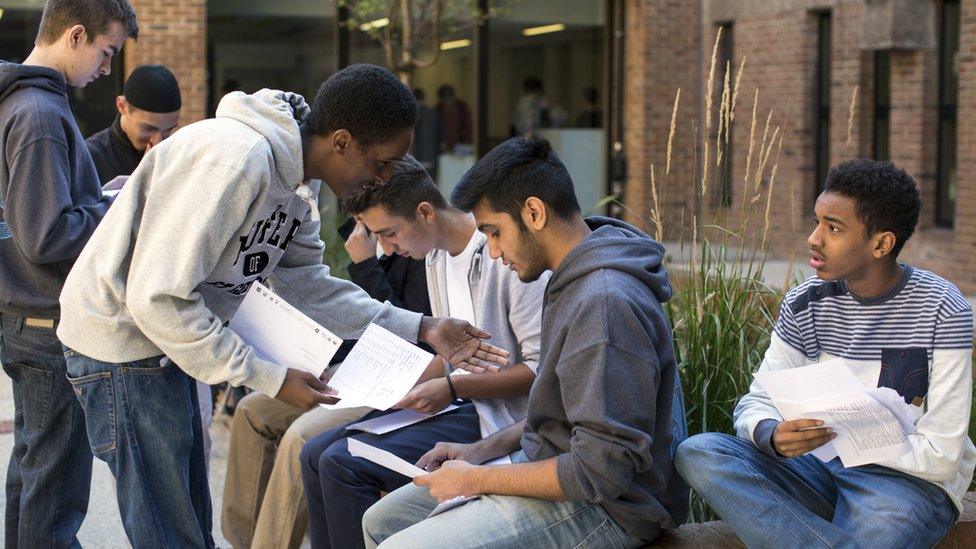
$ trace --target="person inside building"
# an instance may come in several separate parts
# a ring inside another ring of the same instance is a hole
[[[438,89],[438,102],[435,108],[440,122],[440,152],[448,154],[464,154],[458,151],[457,145],[472,144],[472,118],[470,108],[465,101],[457,97],[455,88],[449,84],[443,84]]]
[[[785,420],[756,380],[734,409],[735,436],[714,433],[698,435],[683,442],[677,451],[677,466],[682,475],[749,547],[816,546],[845,547],[935,547],[956,520],[974,472],[976,449],[967,434],[971,410],[973,321],[971,306],[955,286],[935,274],[898,262],[898,255],[918,224],[921,201],[914,179],[889,162],[862,159],[843,162],[829,171],[814,210],[816,225],[808,238],[810,265],[817,274],[787,293],[759,371],[774,371],[807,366],[841,358],[864,386],[895,389],[915,418],[915,432],[908,435],[910,450],[902,456],[856,467],[845,467],[838,456],[825,462],[809,453],[836,438],[829,425],[817,418]]]
[[[68,376],[84,409],[92,452],[107,463],[118,483],[118,501],[126,533],[133,547],[213,547],[211,508],[194,377],[207,383],[243,384],[298,408],[336,402],[335,393],[312,373],[269,362],[226,326],[254,282],[270,284],[280,297],[343,339],[357,338],[372,321],[411,341],[423,340],[454,363],[506,362],[507,352],[484,341],[490,335],[461,320],[428,317],[376,301],[353,283],[332,277],[324,263],[317,202],[319,182],[324,180],[337,197],[346,198],[368,187],[385,183],[396,161],[410,149],[417,108],[410,90],[387,69],[361,63],[338,71],[322,84],[311,108],[300,96],[275,90],[230,94],[222,99],[215,118],[188,125],[148,153],[71,269],[61,294],[61,321],[56,331],[65,348]]]
[[[364,514],[363,531],[367,547],[483,547],[639,547],[682,522],[688,510],[688,491],[672,465],[671,446],[676,428],[672,411],[678,375],[670,328],[661,303],[671,297],[671,288],[663,266],[664,246],[622,221],[600,217],[582,218],[569,172],[544,139],[511,138],[488,153],[460,180],[451,202],[463,211],[473,211],[491,257],[509,266],[525,283],[537,280],[548,270],[553,271],[544,295],[538,373],[529,398],[526,418],[480,441],[468,444],[440,443],[418,461],[418,467],[433,471],[381,499]],[[428,519],[437,503],[460,496],[481,496]],[[486,461],[511,454],[512,465],[481,465]]]
[[[45,3],[33,49],[22,65],[0,61],[0,232],[0,360],[12,383],[14,410],[13,447],[6,475],[5,547],[78,547],[77,533],[85,518],[89,499],[93,455],[86,442],[86,417],[67,379],[62,344],[54,332],[62,313],[57,300],[68,271],[113,201],[101,193],[98,176],[68,101],[69,86],[82,88],[111,71],[112,58],[120,52],[127,38],[139,36],[135,13],[127,0],[50,0]]]
[[[147,151],[171,135],[178,126],[181,108],[181,92],[175,76],[163,65],[143,65],[134,69],[125,81],[122,94],[116,98],[115,103],[118,113],[112,125],[90,136],[86,142],[103,185],[120,175],[130,175],[138,165]]]
[[[253,392],[241,400],[232,419],[222,506],[221,528],[225,538],[234,547],[276,547],[298,549],[307,529],[308,519],[299,463],[299,453],[307,440],[328,429],[343,425],[371,411],[361,407],[330,409],[316,406],[309,410],[294,407],[259,392]],[[351,261],[347,269],[351,280],[379,302],[388,301],[395,306],[431,316],[424,261],[396,254],[377,255],[377,238],[354,218],[350,218],[339,230]],[[327,375],[331,375],[349,352],[354,341],[345,341],[333,358]]]

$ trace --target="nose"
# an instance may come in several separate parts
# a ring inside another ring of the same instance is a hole
[[[390,243],[386,237],[380,236],[379,238],[379,242],[384,254],[387,255],[392,255],[396,252],[395,247],[391,242]]]
[[[493,241],[493,239],[489,239],[488,243],[488,247],[489,257],[494,260],[501,258],[501,251],[499,247]]]
[[[111,74],[111,60],[107,58],[100,67],[100,74],[103,76],[107,76]]]
[[[393,166],[389,165],[380,170],[376,178],[378,184],[382,185],[386,183],[392,176]]]
[[[807,239],[807,244],[811,247],[818,247],[822,244],[821,227],[818,223],[814,228],[810,234]]]

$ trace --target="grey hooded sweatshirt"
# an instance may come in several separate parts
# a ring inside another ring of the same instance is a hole
[[[586,219],[593,232],[571,251],[551,277],[545,298],[540,361],[536,380],[531,390],[522,447],[531,462],[557,457],[557,475],[566,499],[600,504],[630,535],[652,541],[663,529],[674,528],[683,521],[688,509],[688,489],[673,466],[670,449],[673,434],[672,403],[677,372],[670,327],[661,305],[672,296],[668,276],[662,265],[663,246],[627,223],[607,218],[594,217]]]
[[[0,61],[0,149],[3,157],[0,163],[0,311],[16,316],[55,319],[59,317],[58,296],[69,270],[111,204],[111,199],[102,196],[100,184],[90,155],[69,106],[66,80],[55,70]]]
[[[86,356],[108,363],[123,363],[165,354],[191,376],[211,384],[226,380],[235,385],[243,384],[270,396],[278,394],[287,369],[262,359],[223,323],[232,318],[252,282],[267,281],[281,297],[343,339],[356,339],[371,320],[410,341],[416,341],[421,315],[375,301],[353,283],[332,277],[322,261],[324,245],[319,236],[320,224],[310,216],[310,206],[295,192],[305,186],[301,135],[290,106],[276,90],[262,90],[250,96],[237,91],[222,98],[215,118],[191,124],[150,150],[131,177],[69,274],[61,296],[62,318],[57,335],[66,346]],[[318,182],[313,182],[311,196],[317,196]]]

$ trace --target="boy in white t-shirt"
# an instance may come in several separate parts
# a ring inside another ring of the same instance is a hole
[[[426,259],[428,291],[433,315],[467,319],[493,334],[492,344],[511,352],[510,365],[497,372],[451,375],[445,364],[432,367],[397,407],[435,414],[453,401],[472,400],[460,405],[459,409],[381,436],[358,433],[352,436],[414,463],[438,442],[471,443],[525,418],[529,390],[535,378],[540,339],[542,300],[549,272],[533,283],[519,282],[518,275],[500,260],[489,258],[485,235],[478,230],[473,216],[450,207],[422,166],[409,155],[395,167],[390,182],[355,196],[346,202],[346,209],[377,235],[385,253]],[[303,481],[308,502],[310,535],[313,547],[363,547],[361,520],[366,509],[379,500],[380,491],[389,492],[409,482],[408,478],[348,454],[346,438],[351,432],[339,427],[309,440],[303,449],[301,459]]]

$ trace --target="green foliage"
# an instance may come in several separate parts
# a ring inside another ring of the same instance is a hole
[[[323,263],[330,267],[331,275],[340,278],[349,279],[347,267],[350,263],[350,259],[344,247],[344,241],[338,232],[338,228],[349,218],[346,214],[338,209],[334,204],[327,203],[320,208],[321,223],[320,236],[325,244],[325,251],[323,257]]]

